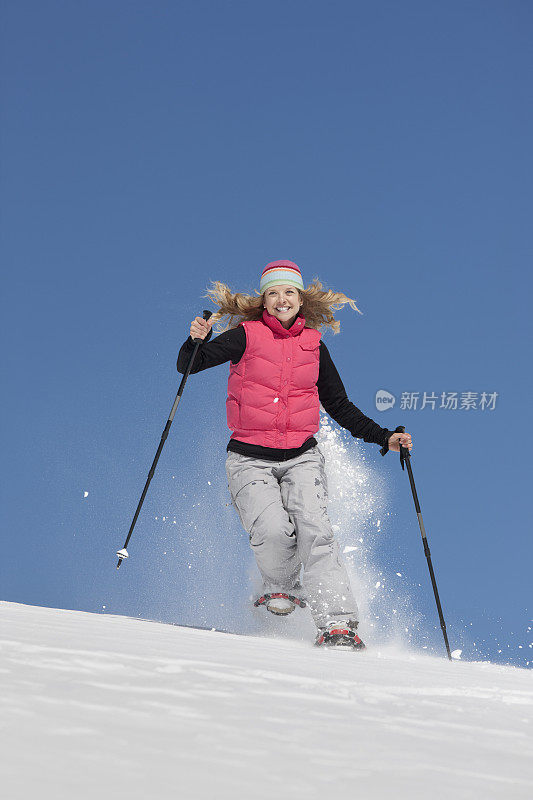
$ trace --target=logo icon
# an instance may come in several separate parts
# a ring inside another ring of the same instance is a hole
[[[376,408],[380,411],[385,411],[393,408],[396,401],[396,399],[394,395],[385,390],[381,389],[376,392],[375,401]]]

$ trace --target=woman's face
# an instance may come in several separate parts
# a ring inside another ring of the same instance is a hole
[[[266,290],[263,296],[264,306],[269,314],[277,318],[286,329],[290,328],[294,321],[300,309],[302,302],[297,288],[289,285],[276,285]]]

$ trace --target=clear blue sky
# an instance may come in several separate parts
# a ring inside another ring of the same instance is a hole
[[[1,599],[197,622],[189,597],[223,595],[227,606],[246,595],[249,552],[234,517],[219,515],[225,499],[225,367],[190,380],[130,548],[131,560],[116,573],[114,551],[121,547],[177,388],[175,358],[210,280],[219,279],[244,292],[256,289],[262,265],[279,257],[296,260],[308,280],[315,277],[357,299],[364,316],[343,311],[341,336],[325,338],[352,401],[384,426],[406,425],[414,438],[413,467],[452,638],[459,642],[471,620],[484,646],[477,653],[523,665],[532,655],[526,628],[531,601],[531,487],[529,417],[531,397],[532,6],[527,2],[273,2],[3,1],[2,8],[1,214],[3,371],[4,375]],[[431,595],[408,483],[396,460],[367,445],[367,459],[384,474],[393,499],[394,522],[382,554],[385,567],[400,551],[411,569],[415,605],[434,623]],[[378,388],[393,392],[498,392],[495,410],[376,410],[374,399]],[[203,622],[221,624],[204,599]],[[497,655],[495,629],[511,647]],[[164,527],[155,517],[167,514],[178,524]],[[216,485],[216,502],[199,487]]]

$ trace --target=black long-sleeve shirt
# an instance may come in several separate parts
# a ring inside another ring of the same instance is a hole
[[[393,432],[380,426],[361,411],[348,399],[343,383],[326,346],[321,339],[319,354],[319,373],[317,384],[319,400],[327,414],[355,437],[361,438],[366,442],[384,445]],[[228,361],[237,364],[246,350],[246,333],[244,327],[240,325],[221,334],[210,341],[211,330],[198,351],[191,373],[196,373]],[[230,439],[227,449],[239,453],[265,459],[280,461],[295,457],[317,444],[315,437],[311,437],[299,448],[280,449],[259,446]],[[193,341],[190,336],[182,346],[178,355],[177,368],[180,373],[185,372],[194,347]]]

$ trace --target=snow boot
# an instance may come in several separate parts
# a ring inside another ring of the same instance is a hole
[[[281,616],[285,616],[293,612],[297,604],[303,609],[306,605],[305,601],[291,594],[280,592],[274,593],[265,593],[254,602],[255,608],[264,604],[269,612]]]
[[[319,628],[315,642],[315,646],[343,648],[349,648],[359,650],[365,649],[365,645],[356,632],[358,626],[357,622],[350,620],[330,621],[326,627]]]

